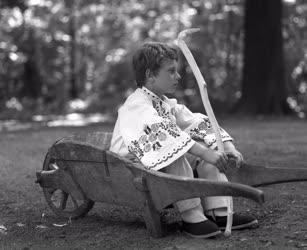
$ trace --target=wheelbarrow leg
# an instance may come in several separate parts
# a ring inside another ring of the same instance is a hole
[[[151,199],[147,199],[146,202],[143,213],[143,217],[145,221],[146,227],[151,236],[156,237],[162,237],[164,234],[165,236],[166,229],[166,225],[162,222],[160,212],[156,210],[153,203]]]
[[[145,222],[146,226],[147,229],[151,236],[156,237],[162,237],[165,233],[165,227],[166,227],[164,223],[162,223],[162,219],[159,211],[155,206],[151,195],[147,185],[146,178],[143,176],[138,176],[138,173],[134,173],[136,177],[135,177],[133,181],[136,188],[141,194],[144,198],[144,202],[142,212],[143,218]]]

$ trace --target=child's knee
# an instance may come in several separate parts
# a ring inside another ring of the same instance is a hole
[[[193,171],[189,163],[186,159],[185,156],[182,156],[172,163],[166,167],[161,170],[163,172],[179,176],[189,177],[193,177]]]
[[[208,163],[202,162],[197,167],[197,173],[199,178],[211,179],[215,180],[219,179],[220,172],[219,172],[218,168],[213,165]]]

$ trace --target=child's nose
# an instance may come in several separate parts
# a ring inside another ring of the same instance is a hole
[[[176,80],[180,80],[181,78],[180,74],[177,72],[176,75]]]

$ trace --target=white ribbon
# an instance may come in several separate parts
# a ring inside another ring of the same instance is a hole
[[[201,96],[203,104],[213,128],[216,138],[218,149],[219,151],[224,152],[224,146],[222,140],[218,123],[216,119],[209,100],[207,89],[207,85],[192,54],[185,42],[184,39],[187,35],[196,32],[200,30],[199,28],[193,28],[191,29],[187,29],[180,32],[178,36],[178,45],[184,55],[190,66],[197,81]],[[225,236],[231,236],[231,230],[233,219],[233,203],[231,198],[228,199],[227,216],[227,223],[225,231]]]

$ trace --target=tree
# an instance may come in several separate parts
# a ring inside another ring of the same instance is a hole
[[[69,26],[68,31],[70,38],[70,53],[69,51],[70,57],[70,83],[69,92],[70,98],[75,99],[79,97],[79,93],[77,83],[76,61],[77,45],[76,37],[77,29],[77,18],[76,14],[80,3],[80,1],[67,1],[65,2],[68,8],[70,13],[69,18]]]
[[[282,36],[282,0],[245,0],[245,14],[244,27],[245,31],[244,46],[244,60],[242,86],[242,96],[239,102],[238,111],[242,113],[257,114],[284,114],[289,111],[286,100],[287,96],[287,92],[284,69],[283,41]]]
[[[13,8],[17,7],[18,8],[22,11],[26,10],[27,8],[27,6],[26,1],[22,0],[1,0],[0,3],[0,9],[7,7],[9,8]]]

